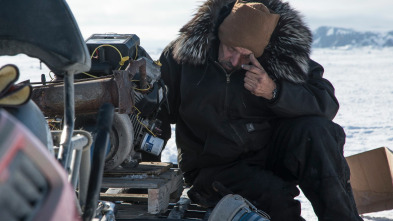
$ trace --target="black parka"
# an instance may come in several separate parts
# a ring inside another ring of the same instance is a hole
[[[273,103],[261,97],[257,97],[244,88],[244,80],[245,71],[238,71],[228,75],[216,61],[210,59],[206,66],[179,65],[172,57],[169,50],[161,56],[162,70],[162,76],[169,92],[170,113],[169,117],[166,109],[162,110],[161,117],[164,123],[163,127],[170,131],[169,123],[176,124],[176,142],[179,152],[178,159],[180,167],[184,173],[198,168],[218,165],[228,163],[256,151],[263,151],[269,141],[271,131],[269,121],[279,117],[296,117],[308,115],[315,115],[333,119],[338,109],[338,103],[334,95],[334,87],[326,80],[321,77],[323,70],[320,65],[310,59],[310,78],[303,84],[297,84],[286,81],[279,81],[280,89],[277,100]]]
[[[265,150],[271,134],[270,122],[278,118],[290,118],[309,115],[322,116],[331,119],[336,115],[339,106],[334,94],[334,89],[330,82],[322,78],[323,70],[322,66],[311,60],[308,53],[311,39],[306,31],[301,39],[306,46],[296,50],[301,44],[293,45],[294,55],[289,49],[284,51],[274,44],[279,44],[283,34],[287,28],[285,13],[292,12],[288,5],[276,0],[263,2],[271,9],[277,4],[282,11],[283,6],[289,7],[282,12],[276,10],[281,16],[277,29],[263,55],[258,59],[271,77],[276,80],[279,90],[278,98],[273,102],[251,94],[244,86],[245,70],[239,70],[229,74],[217,63],[217,57],[219,41],[216,37],[215,31],[206,31],[207,45],[199,45],[195,40],[201,32],[193,30],[210,25],[216,29],[217,25],[211,24],[201,19],[205,13],[210,13],[212,23],[219,22],[219,17],[223,12],[222,7],[231,7],[232,1],[216,0],[210,0],[201,7],[195,18],[183,27],[181,31],[182,35],[165,49],[160,58],[162,77],[168,88],[169,111],[164,108],[160,113],[160,118],[163,122],[163,127],[167,140],[170,135],[170,124],[176,124],[176,142],[178,150],[178,161],[181,169],[185,174],[186,180],[191,179],[198,169],[208,167],[226,164],[257,153],[261,155]],[[187,48],[187,42],[194,41],[193,47],[199,49]],[[215,6],[216,15],[205,8]],[[295,24],[304,28],[300,20]],[[265,160],[261,157],[261,166]],[[198,57],[192,57],[201,52]]]

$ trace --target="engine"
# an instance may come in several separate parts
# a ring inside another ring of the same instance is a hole
[[[142,85],[142,72],[136,72],[131,81],[133,104],[133,110],[131,114],[115,114],[114,121],[111,133],[111,145],[108,149],[105,166],[106,171],[121,166],[125,168],[136,167],[141,160],[145,152],[152,155],[158,159],[164,146],[164,141],[158,137],[161,135],[160,122],[157,118],[157,114],[161,108],[165,108],[166,96],[167,91],[165,85],[161,79],[160,66],[158,62],[153,61],[146,51],[141,47],[139,37],[133,34],[95,34],[86,40],[87,47],[92,56],[92,68],[88,73],[80,74],[78,78],[84,78],[94,76],[99,77],[111,75],[115,70],[125,70],[127,66],[133,66],[132,61],[143,59],[146,64],[145,86]],[[88,123],[83,126],[83,123],[78,126],[84,128],[89,127]],[[83,114],[81,118],[87,118]],[[83,119],[82,122],[87,122]]]

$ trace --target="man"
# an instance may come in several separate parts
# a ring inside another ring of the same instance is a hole
[[[315,212],[320,220],[360,220],[353,197],[349,179],[349,169],[343,156],[343,148],[345,135],[341,127],[331,121],[337,112],[339,106],[334,94],[334,88],[328,81],[322,78],[323,68],[309,58],[312,39],[310,31],[304,24],[299,14],[286,3],[276,0],[243,1],[223,0],[207,0],[199,9],[194,18],[180,30],[180,36],[165,49],[160,59],[162,66],[162,76],[169,89],[169,111],[163,110],[160,114],[164,129],[166,139],[170,138],[170,123],[176,124],[176,141],[179,153],[178,161],[186,183],[193,186],[188,193],[192,201],[207,206],[213,206],[220,199],[220,195],[212,189],[212,183],[217,181],[231,191],[246,198],[259,208],[270,214],[273,220],[302,220],[300,213],[300,203],[294,199],[299,193],[298,184],[312,204]]]

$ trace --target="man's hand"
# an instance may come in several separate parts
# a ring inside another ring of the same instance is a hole
[[[246,89],[256,96],[262,97],[267,99],[269,100],[273,98],[273,91],[276,87],[276,86],[275,82],[271,79],[264,69],[255,57],[254,54],[250,54],[251,65],[242,65],[243,69],[247,70],[244,80],[244,85]]]

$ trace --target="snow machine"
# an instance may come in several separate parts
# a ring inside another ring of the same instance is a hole
[[[99,110],[99,117],[97,121],[95,143],[92,155],[92,163],[82,165],[81,160],[82,156],[90,156],[89,149],[93,141],[89,132],[74,130],[74,74],[90,70],[91,62],[86,45],[82,38],[76,22],[66,2],[62,0],[54,0],[50,1],[40,0],[27,1],[16,0],[2,2],[0,13],[0,55],[11,55],[24,54],[41,60],[55,73],[63,79],[62,99],[63,107],[62,124],[58,131],[50,131],[47,119],[37,105],[30,99],[32,95],[32,87],[29,81],[17,83],[20,73],[17,66],[10,64],[3,65],[0,69],[0,203],[0,220],[64,220],[69,221],[82,220],[90,220],[96,216],[95,212],[98,207],[98,196],[103,172],[105,151],[109,141],[109,133],[114,111],[113,105],[109,104],[102,105]],[[56,136],[60,137],[58,143],[53,141]],[[79,175],[84,178],[79,180]]]
[[[170,163],[141,162],[146,159],[158,161],[164,144],[163,140],[159,138],[161,132],[157,114],[161,108],[166,108],[166,87],[160,77],[160,64],[152,59],[140,45],[138,36],[133,34],[94,34],[84,42],[72,13],[64,0],[4,1],[0,11],[0,56],[23,54],[42,60],[55,75],[53,80],[47,81],[45,75],[41,76],[41,82],[17,82],[20,72],[17,66],[10,64],[1,64],[0,71],[0,220],[21,220],[30,221],[61,220],[68,221],[85,220],[141,220],[150,219],[173,220],[267,220],[266,216],[258,211],[248,201],[237,195],[227,195],[215,210],[192,204],[186,195],[181,196],[184,186],[181,171]],[[105,177],[104,173],[120,174],[120,177]],[[118,193],[108,197],[112,191]]]

